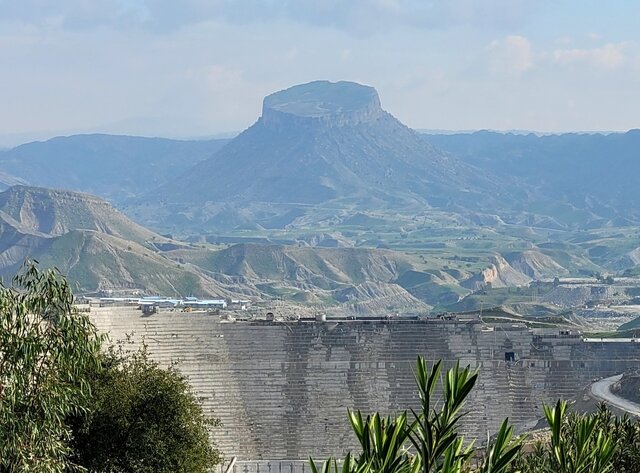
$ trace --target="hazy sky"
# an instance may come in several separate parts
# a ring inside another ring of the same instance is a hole
[[[258,118],[263,97],[273,91],[316,79],[353,80],[377,87],[384,108],[413,128],[446,129],[622,130],[640,126],[640,2],[623,0],[245,0],[0,0],[0,135],[101,131],[183,136],[206,135],[244,129]]]

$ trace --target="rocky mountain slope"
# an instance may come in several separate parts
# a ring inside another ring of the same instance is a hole
[[[534,249],[502,255],[495,253],[469,267],[474,269],[438,268],[422,255],[379,248],[348,246],[354,243],[335,233],[314,233],[291,245],[275,244],[241,243],[222,248],[206,243],[184,243],[160,236],[131,221],[104,201],[90,195],[64,191],[16,186],[0,194],[0,276],[12,275],[27,257],[36,259],[48,267],[55,266],[68,276],[77,291],[115,290],[178,296],[192,295],[226,297],[240,296],[266,300],[277,298],[286,300],[291,304],[316,305],[354,314],[417,312],[452,306],[473,292],[525,285],[535,278],[564,274],[568,271],[548,254],[551,250]],[[474,259],[458,260],[464,266]]]
[[[397,252],[382,250],[359,248],[320,248],[274,245],[238,244],[223,250],[201,254],[199,259],[194,258],[191,262],[203,268],[229,275],[259,280],[296,280],[313,284],[320,287],[331,287],[330,282],[341,284],[360,284],[368,281],[385,282],[392,282],[409,269],[413,269],[414,263],[407,257]]]
[[[78,292],[109,290],[178,296],[192,295],[226,297],[240,296],[261,299],[283,297],[291,303],[322,304],[359,313],[427,310],[431,305],[410,293],[411,278],[401,278],[409,271],[421,272],[412,258],[393,251],[347,247],[343,248],[325,248],[317,246],[297,246],[242,244],[216,251],[205,247],[170,240],[134,223],[103,200],[87,194],[23,186],[15,186],[0,194],[0,276],[11,276],[26,258],[36,259],[45,267],[56,267],[64,273]],[[400,282],[407,282],[408,291]],[[321,235],[322,242],[328,235]]]
[[[60,236],[72,230],[92,230],[144,244],[148,243],[155,239],[163,239],[155,233],[135,223],[114,208],[106,201],[91,195],[69,191],[23,186],[14,186],[0,194],[0,214],[3,224],[12,226],[23,233],[46,236]]]
[[[245,284],[255,288],[268,296],[281,296],[290,300],[309,303],[344,304],[356,311],[393,310],[427,310],[430,305],[414,296],[397,282],[401,276],[414,268],[415,263],[405,255],[394,251],[356,248],[323,248],[319,247],[248,244],[239,244],[220,251],[183,249],[167,252],[168,256],[179,261],[187,262],[204,269],[211,274],[234,279],[237,284]]]
[[[78,291],[92,291],[100,289],[135,289],[149,293],[155,292],[170,295],[215,295],[222,296],[238,292],[206,276],[197,268],[178,264],[162,255],[158,248],[170,244],[169,240],[131,221],[105,201],[93,196],[74,192],[22,186],[16,186],[0,193],[0,275],[8,277],[14,274],[26,258],[36,259],[45,267],[56,267],[69,277],[70,281]]]
[[[127,291],[136,290],[144,294],[159,294],[176,297],[189,295],[227,297],[236,296],[243,292],[244,288],[236,286],[228,287],[206,276],[200,270],[189,265],[176,264],[159,253],[137,243],[95,231],[85,230],[73,230],[59,237],[50,239],[44,244],[38,247],[31,256],[47,267],[56,267],[66,276],[79,292],[101,290]]]
[[[531,271],[539,275],[554,268],[564,275],[567,271],[546,255],[533,251],[510,255],[512,262],[520,264],[513,267],[500,255],[492,256],[485,269],[475,273],[455,270],[444,271],[432,268],[418,258],[395,251],[369,248],[328,248],[301,246],[271,245],[243,243],[219,251],[182,249],[167,252],[167,256],[175,260],[192,264],[207,271],[210,275],[234,278],[237,284],[246,284],[263,293],[311,303],[339,303],[356,306],[363,311],[365,307],[383,309],[413,307],[413,311],[458,303],[459,299],[473,292],[489,288],[502,288],[528,285],[533,278],[519,269]]]

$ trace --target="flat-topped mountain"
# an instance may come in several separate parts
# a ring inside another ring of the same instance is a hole
[[[361,205],[395,207],[409,204],[440,206],[473,206],[504,193],[502,185],[485,174],[428,144],[417,134],[382,109],[375,89],[351,82],[315,81],[272,94],[264,99],[262,115],[255,124],[235,138],[211,158],[198,164],[179,179],[180,185],[167,185],[147,196],[151,200],[162,194],[163,201],[170,203],[197,204],[208,202],[256,202],[286,204],[315,204],[337,200],[357,202]]]

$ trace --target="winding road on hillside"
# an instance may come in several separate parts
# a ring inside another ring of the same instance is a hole
[[[605,378],[596,382],[591,385],[591,394],[598,399],[610,404],[611,405],[636,416],[640,416],[640,405],[625,399],[616,395],[611,392],[611,386],[617,382],[622,378],[622,374]]]

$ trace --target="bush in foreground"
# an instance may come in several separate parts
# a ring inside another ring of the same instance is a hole
[[[203,414],[200,401],[193,393],[186,379],[173,367],[164,370],[148,357],[145,349],[127,354],[121,346],[101,352],[102,340],[87,314],[73,311],[73,295],[64,277],[54,270],[39,271],[36,263],[28,262],[9,288],[0,284],[0,473],[60,473],[74,471],[110,472],[176,472],[203,473],[220,461],[219,453],[210,441],[209,429],[217,423]]]
[[[359,411],[349,412],[348,416],[361,448],[357,454],[350,453],[340,461],[329,459],[320,467],[310,458],[312,473],[335,473],[606,473],[614,471],[618,473],[640,472],[640,425],[626,417],[618,420],[603,404],[595,414],[567,414],[567,403],[559,400],[555,406],[544,406],[544,412],[549,428],[547,440],[538,442],[525,451],[522,446],[527,437],[515,438],[506,418],[491,442],[483,448],[476,448],[473,442],[467,442],[458,432],[458,424],[464,414],[463,407],[477,380],[477,372],[471,372],[469,368],[461,369],[458,364],[441,376],[441,361],[436,362],[430,369],[421,356],[417,361],[416,380],[421,403],[418,411],[411,410],[411,418],[406,412],[394,418],[383,418],[377,413],[364,418]],[[439,386],[441,395],[433,396]]]
[[[420,410],[411,412],[413,418],[410,422],[406,412],[395,418],[382,419],[377,413],[364,419],[359,411],[349,413],[351,424],[363,451],[357,455],[348,454],[339,468],[337,460],[329,459],[322,467],[323,473],[431,473],[459,473],[469,471],[473,468],[482,473],[506,473],[523,445],[520,440],[513,440],[513,430],[505,419],[493,442],[484,455],[480,465],[476,467],[475,461],[477,452],[472,444],[465,444],[463,437],[458,432],[459,422],[463,415],[462,409],[477,380],[478,372],[471,372],[469,368],[461,369],[458,364],[441,377],[441,360],[429,368],[424,358],[419,357],[417,362],[416,379],[420,400]],[[435,401],[434,392],[440,383],[442,390],[442,399]],[[318,465],[310,458],[312,473],[318,473]],[[409,446],[413,447],[413,453],[408,450]]]
[[[72,420],[74,435],[74,461],[93,472],[186,473],[204,473],[220,462],[220,456],[210,440],[209,430],[218,423],[204,415],[199,399],[194,395],[186,378],[174,367],[162,368],[147,356],[146,347],[132,353],[127,352],[120,346],[111,348],[103,355],[100,367],[91,374],[89,381],[93,389],[91,410],[87,415]]]

